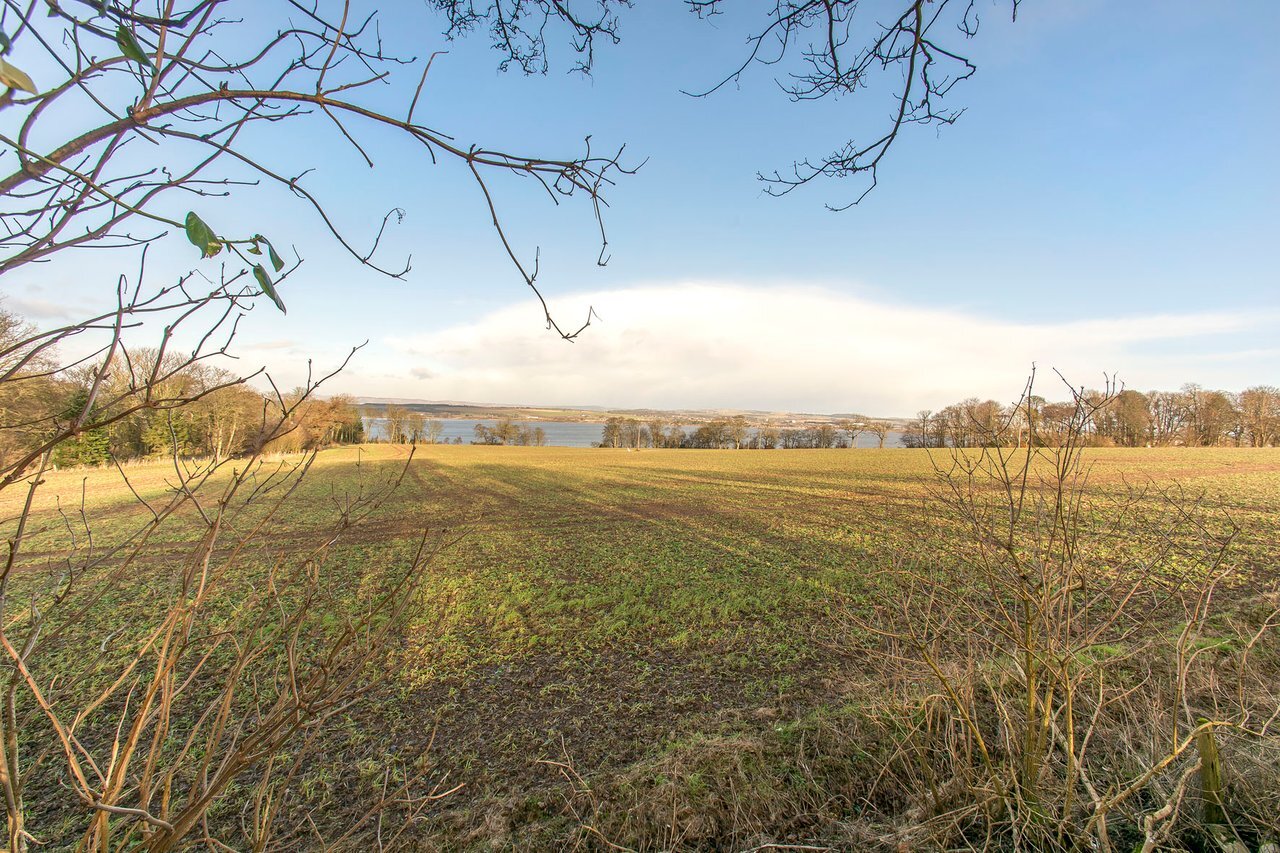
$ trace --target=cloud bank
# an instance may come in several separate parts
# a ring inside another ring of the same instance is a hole
[[[1130,387],[1175,387],[1187,381],[1225,381],[1226,387],[1242,387],[1252,381],[1239,362],[1278,364],[1276,350],[1244,347],[1244,338],[1272,318],[1253,313],[1169,314],[1063,322],[1014,323],[944,308],[909,306],[808,287],[751,287],[728,283],[687,282],[581,294],[579,301],[604,315],[573,344],[564,343],[538,325],[535,305],[515,304],[460,326],[385,341],[403,366],[402,396],[490,402],[676,408],[735,408],[903,415],[973,395],[1003,400],[1015,398],[1032,363],[1046,373],[1055,366],[1077,385],[1098,386],[1105,372],[1118,372]],[[1044,382],[1047,397],[1061,390]]]

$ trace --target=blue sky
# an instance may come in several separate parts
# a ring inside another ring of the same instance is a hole
[[[211,223],[246,220],[306,260],[284,289],[288,316],[255,311],[242,336],[244,362],[265,363],[288,385],[311,357],[330,364],[349,343],[371,342],[337,387],[357,394],[522,403],[775,408],[905,414],[969,395],[1015,397],[1030,362],[1066,369],[1077,384],[1097,384],[1105,370],[1142,389],[1196,382],[1232,390],[1280,380],[1277,167],[1280,6],[1264,2],[1024,2],[1016,25],[1000,4],[979,4],[984,26],[967,48],[980,70],[952,96],[967,112],[954,127],[910,131],[890,155],[878,187],[859,207],[834,215],[822,205],[847,201],[858,190],[841,182],[820,182],[779,200],[765,196],[754,175],[833,148],[883,119],[889,108],[874,90],[840,101],[793,105],[776,90],[777,68],[755,67],[740,82],[702,100],[679,91],[708,86],[736,64],[762,4],[745,4],[711,23],[696,20],[675,3],[641,3],[622,15],[622,44],[601,47],[593,77],[565,74],[572,58],[562,49],[544,78],[501,72],[483,36],[445,45],[438,21],[417,1],[382,6],[388,46],[422,56],[440,48],[418,115],[462,141],[532,153],[574,153],[587,133],[600,148],[623,144],[642,169],[609,194],[610,265],[597,268],[594,226],[585,203],[552,207],[529,181],[493,181],[511,236],[524,254],[541,247],[543,289],[558,316],[572,323],[592,304],[604,319],[573,346],[552,339],[488,226],[482,201],[466,173],[450,162],[435,167],[391,135],[371,133],[372,170],[321,120],[277,127],[259,143],[283,172],[318,166],[311,184],[358,238],[371,234],[387,207],[403,206],[407,217],[388,235],[386,259],[412,252],[415,268],[405,283],[381,278],[334,251],[308,210],[265,188],[201,208]],[[9,277],[10,308],[49,316],[100,303],[108,289],[84,260]],[[154,254],[153,268],[181,272],[195,263],[180,234]],[[408,100],[417,77],[410,72],[373,99],[388,110]]]

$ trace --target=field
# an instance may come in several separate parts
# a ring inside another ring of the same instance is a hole
[[[430,777],[444,786],[466,785],[425,812],[412,837],[423,846],[555,846],[582,839],[581,825],[602,796],[617,805],[611,832],[643,847],[747,845],[764,837],[798,841],[825,833],[886,792],[875,790],[876,747],[862,740],[861,727],[895,689],[876,680],[877,644],[852,617],[887,595],[877,573],[951,525],[938,511],[934,466],[923,451],[640,451],[465,446],[419,447],[394,498],[348,533],[328,560],[335,592],[405,563],[421,537],[450,543],[428,565],[429,576],[395,647],[376,666],[376,685],[327,743],[329,761],[313,763],[300,781],[309,798],[341,808],[367,780],[352,769],[429,749]],[[1216,517],[1226,512],[1242,531],[1231,553],[1240,581],[1222,594],[1226,606],[1243,606],[1274,584],[1280,549],[1280,450],[1180,449],[1090,451],[1092,489],[1103,491],[1138,482],[1175,485]],[[98,518],[93,547],[107,548],[147,515],[115,471],[50,473],[35,510],[43,525],[26,544],[31,576],[83,539],[78,512]],[[266,566],[274,553],[300,549],[328,529],[343,498],[399,470],[409,448],[374,445],[325,451],[280,516],[270,519],[255,559]],[[156,536],[131,572],[131,590],[158,588],[188,535],[181,523]],[[86,621],[83,638],[128,631],[155,601],[133,593],[113,597]],[[157,464],[127,469],[134,488],[144,500],[162,496],[173,469]],[[6,491],[0,515],[16,516],[16,498]],[[724,791],[737,780],[749,790]]]

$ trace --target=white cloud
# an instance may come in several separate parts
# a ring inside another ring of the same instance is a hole
[[[1185,357],[1184,343],[1241,333],[1274,319],[1257,313],[1168,314],[1065,322],[1015,323],[949,309],[909,306],[808,287],[750,287],[727,283],[689,282],[582,294],[572,311],[558,299],[566,322],[591,305],[605,317],[570,345],[542,329],[534,305],[519,303],[459,326],[384,342],[403,355],[407,371],[402,385],[404,396],[496,402],[705,408],[712,407],[908,414],[922,407],[936,407],[970,395],[1008,399],[1016,395],[1031,363],[1060,369],[1074,384],[1100,385],[1103,371],[1118,371],[1131,387],[1176,387],[1186,381],[1211,381],[1211,377],[1187,374],[1187,359],[1159,354],[1175,342]],[[1230,355],[1218,352],[1209,357],[1230,368]],[[1227,387],[1243,387],[1246,378]]]

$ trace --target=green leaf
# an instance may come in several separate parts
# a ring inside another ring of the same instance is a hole
[[[277,292],[268,273],[264,267],[260,264],[254,266],[253,271],[254,275],[258,282],[262,291],[272,300],[282,313],[287,313],[286,307]]]
[[[34,95],[39,94],[32,79],[22,70],[0,58],[0,82],[11,89],[22,90]]]
[[[223,245],[211,228],[192,210],[187,215],[185,222],[185,229],[188,240],[200,250],[202,258],[212,258],[221,251]]]
[[[7,54],[11,49],[11,42],[8,36],[2,31],[0,31],[0,55]]]
[[[134,61],[147,68],[154,70],[155,66],[148,55],[144,51],[130,29],[121,23],[116,30],[116,43],[125,57]]]
[[[256,249],[258,243],[264,243],[267,247],[270,260],[275,272],[279,273],[284,268],[284,263],[272,244],[266,237],[260,234],[254,234],[253,239]],[[260,252],[254,252],[254,254],[260,254]]]

